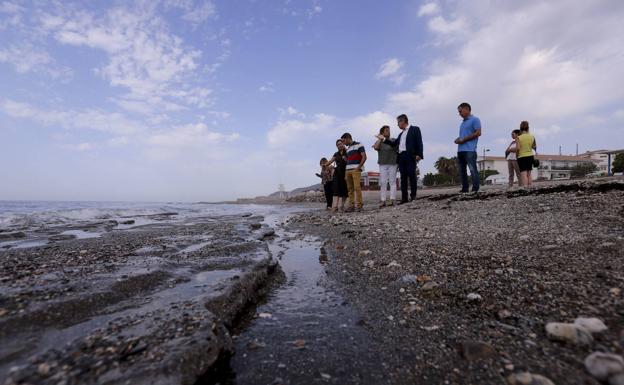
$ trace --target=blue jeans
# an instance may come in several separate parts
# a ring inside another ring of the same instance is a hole
[[[477,169],[477,155],[476,151],[467,151],[465,152],[458,152],[457,157],[458,167],[462,185],[462,191],[467,193],[468,189],[468,177],[466,167],[470,168],[470,174],[472,178],[472,191],[475,192],[479,190],[480,180],[479,173]]]

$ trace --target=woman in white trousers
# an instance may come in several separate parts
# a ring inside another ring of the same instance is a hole
[[[373,146],[373,147],[378,153],[378,159],[380,178],[379,176],[380,196],[380,207],[391,206],[395,204],[397,188],[396,184],[397,162],[397,155],[395,149],[390,145],[383,142],[387,139],[390,139],[390,127],[386,125],[381,127],[379,135],[376,136],[377,140]],[[388,183],[390,186],[390,199],[389,203],[386,202],[387,198],[387,189]]]

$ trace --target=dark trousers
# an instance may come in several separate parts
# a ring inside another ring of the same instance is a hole
[[[408,202],[408,179],[410,186],[411,190],[410,199],[415,199],[417,192],[416,167],[416,162],[413,156],[411,156],[408,152],[404,151],[398,155],[398,161],[400,174],[401,184],[401,202]]]
[[[472,191],[475,192],[479,190],[480,184],[480,178],[476,163],[477,159],[477,154],[475,151],[471,152],[467,151],[458,152],[457,156],[457,160],[462,186],[462,192],[468,192],[469,182],[466,168],[469,167],[472,181]]]
[[[333,183],[334,182],[330,181],[324,184],[324,191],[327,204],[327,207],[332,207],[333,191]]]

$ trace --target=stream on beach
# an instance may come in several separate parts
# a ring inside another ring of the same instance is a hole
[[[381,362],[366,332],[358,324],[360,317],[338,293],[324,267],[329,257],[321,240],[285,229],[289,217],[309,207],[217,204],[69,202],[0,202],[0,378],[7,378],[6,383],[142,383],[252,384],[257,383],[384,383],[381,372],[370,364]]]

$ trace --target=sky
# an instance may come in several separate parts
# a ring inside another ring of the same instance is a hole
[[[458,103],[469,101],[483,125],[478,151],[489,150],[488,155],[502,155],[520,121],[528,120],[537,140],[540,154],[571,154],[591,150],[624,148],[624,22],[624,2],[618,0],[474,1],[278,0],[11,1],[0,2],[0,200],[218,201],[273,193],[282,182],[287,190],[318,183],[319,159],[333,155],[335,140],[347,131],[367,148],[366,170],[378,171],[372,137],[386,123],[397,136],[396,116],[403,113],[422,129],[425,159],[419,165],[422,174],[434,171],[433,164],[439,156],[455,156],[459,122]]]

